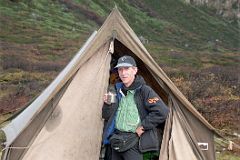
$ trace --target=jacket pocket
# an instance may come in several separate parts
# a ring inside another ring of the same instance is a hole
[[[160,144],[158,136],[157,130],[155,127],[154,129],[148,130],[145,131],[141,136],[139,140],[139,148],[140,152],[145,153],[143,152],[154,151],[159,151],[160,147]]]

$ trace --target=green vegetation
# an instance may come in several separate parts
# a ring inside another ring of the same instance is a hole
[[[217,157],[216,155],[217,160],[240,160],[240,157],[236,155],[233,155],[229,152],[225,152],[227,153],[217,153]]]
[[[160,19],[162,19],[174,24],[178,29],[178,34],[176,34],[177,37],[181,37],[181,41],[188,43],[190,47],[193,46],[193,48],[199,50],[210,42],[217,40],[221,41],[221,47],[226,48],[239,48],[239,35],[236,35],[237,32],[239,32],[237,26],[233,26],[219,18],[203,11],[198,8],[182,3],[181,1],[170,0],[168,1],[146,1],[151,7],[156,10],[159,14]]]
[[[234,146],[233,151],[230,151],[226,148],[228,148],[228,143],[225,142],[221,139],[217,138],[215,139],[216,155],[216,159],[219,160],[240,160],[240,157],[237,151],[237,148],[235,147]],[[231,137],[227,137],[232,141],[233,141],[235,140]]]

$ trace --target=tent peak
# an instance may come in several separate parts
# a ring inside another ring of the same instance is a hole
[[[114,8],[112,8],[118,10],[117,4],[114,2]]]
[[[115,5],[111,12],[114,13],[116,13],[121,14],[118,7],[116,3],[114,1],[114,5]],[[111,15],[111,14],[110,13],[110,15]]]

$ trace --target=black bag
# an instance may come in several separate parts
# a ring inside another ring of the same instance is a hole
[[[124,152],[128,150],[137,144],[137,143],[139,139],[139,138],[136,133],[124,132],[118,132],[116,133],[115,133],[111,136],[109,140],[110,140],[111,147],[118,152]]]
[[[156,128],[149,130],[145,130],[144,133],[140,136],[139,143],[139,148],[140,152],[145,153],[143,152],[154,151],[159,151],[160,147],[160,141],[158,137],[158,132]]]

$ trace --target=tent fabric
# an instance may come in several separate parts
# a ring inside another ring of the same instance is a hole
[[[51,116],[48,120],[30,148],[23,158],[23,160],[31,159],[40,160],[44,159],[48,160],[56,159],[60,160],[73,159],[98,159],[98,154],[100,150],[102,130],[101,111],[101,107],[103,104],[102,98],[107,86],[110,63],[110,55],[105,56],[103,53],[107,53],[108,46],[104,45],[95,56],[90,59],[80,68]],[[100,143],[96,143],[97,140]]]
[[[58,103],[66,89],[69,84],[69,81],[52,99],[44,108],[44,109],[39,112],[38,114],[24,130],[21,134],[19,134],[17,138],[11,145],[13,147],[13,146],[18,148],[11,148],[8,152],[9,152],[12,154],[8,154],[8,159],[19,159],[19,158],[23,153],[25,149],[28,149],[33,139],[39,132],[42,128],[45,123],[56,107],[57,102]]]
[[[183,106],[173,97],[171,97],[169,102],[170,112],[164,128],[164,134],[160,154],[160,159],[175,160],[182,160],[180,159],[187,160],[215,160],[215,151],[213,139],[214,133],[210,130],[196,117],[188,110]],[[208,143],[208,150],[202,150],[198,147],[198,143]]]
[[[84,47],[78,57],[73,59],[70,63],[68,71],[55,86],[54,90],[49,93],[41,93],[47,97],[38,108],[32,111],[31,115],[26,119],[22,128],[14,128],[17,124],[22,123],[18,117],[3,129],[7,138],[6,143],[6,149],[2,157],[3,160],[28,160],[32,159],[39,160],[51,159],[86,160],[84,159],[94,160],[99,159],[103,121],[101,118],[101,108],[103,104],[103,96],[107,90],[109,78],[109,72],[111,68],[111,62],[124,54],[128,54],[132,56],[136,59],[140,73],[170,107],[170,113],[165,124],[163,139],[161,147],[159,160],[179,160],[183,159],[200,160],[214,160],[215,156],[213,140],[214,133],[214,129],[200,114],[177,88],[158,65],[151,56],[140,41],[137,36],[119,12],[115,7],[102,26],[98,31]],[[203,150],[199,147],[199,143],[203,143],[208,145],[207,150]],[[24,118],[24,110],[19,116]],[[19,150],[13,147],[24,147]],[[29,108],[33,107],[30,104]]]

